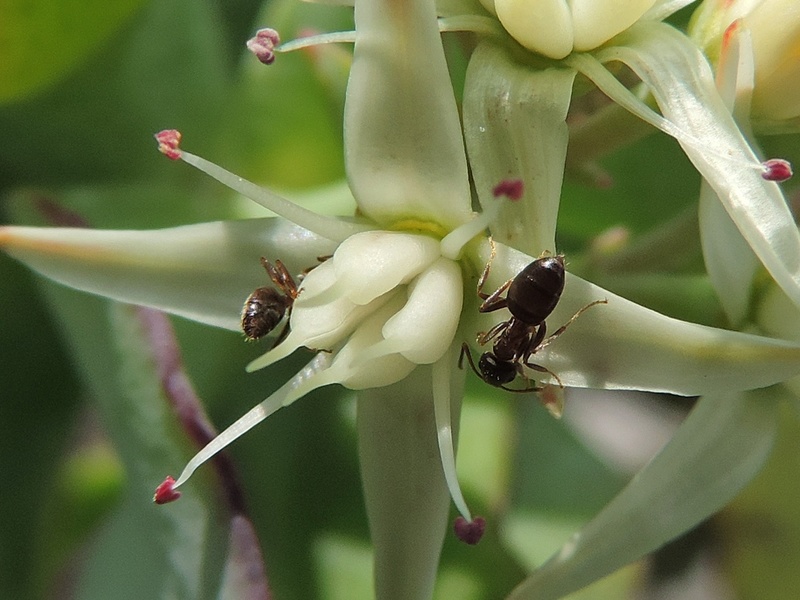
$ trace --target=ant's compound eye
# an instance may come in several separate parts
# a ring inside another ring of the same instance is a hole
[[[478,365],[485,381],[491,385],[498,387],[511,382],[516,378],[517,372],[516,366],[513,362],[507,361],[499,361],[491,352],[486,352],[480,357]]]

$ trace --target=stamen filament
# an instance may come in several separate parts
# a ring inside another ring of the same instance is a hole
[[[286,53],[313,46],[334,43],[354,43],[356,40],[356,31],[342,31],[340,32],[332,32],[298,38],[277,46],[274,50],[281,53]]]
[[[290,380],[266,399],[246,413],[217,436],[195,455],[187,464],[172,488],[176,488],[186,482],[196,469],[235,440],[281,408],[290,404],[304,394],[297,394],[297,390],[310,379],[330,366],[331,358],[330,354],[321,351],[302,369]],[[302,388],[305,393],[311,390]]]
[[[741,160],[713,149],[690,133],[682,129],[652,109],[635,94],[614,77],[599,60],[592,56],[580,53],[575,53],[565,58],[565,62],[592,81],[602,92],[611,98],[618,104],[643,120],[665,133],[707,155],[712,155],[727,162],[733,166],[755,170],[762,173],[764,169],[761,163],[754,160]]]
[[[463,517],[470,523],[473,519],[462,493],[457,477],[452,425],[450,378],[455,363],[452,345],[441,359],[434,363],[432,369],[433,398],[434,402],[434,416],[437,429],[437,438],[443,470],[448,489],[454,504]]]
[[[503,200],[498,198],[488,203],[483,212],[479,214],[473,219],[453,230],[440,241],[440,251],[442,256],[451,260],[457,261],[464,247],[471,240],[489,227],[492,222],[496,219],[499,213]]]
[[[182,149],[179,156],[184,161],[209,175],[220,182],[280,216],[316,234],[336,242],[341,242],[356,233],[373,230],[369,225],[350,222],[324,216],[304,208],[230,172],[219,166]]]

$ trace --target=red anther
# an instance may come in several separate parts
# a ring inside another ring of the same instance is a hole
[[[470,545],[476,545],[481,539],[484,533],[486,524],[485,519],[481,517],[476,517],[470,522],[466,520],[462,515],[455,519],[453,528],[456,536],[460,541]]]
[[[269,65],[273,63],[275,59],[274,48],[281,43],[278,33],[273,29],[269,28],[265,28],[258,31],[255,36],[246,42],[247,48],[264,64]]]
[[[738,31],[741,27],[741,19],[736,19],[727,27],[723,34],[722,41],[722,46],[723,50],[727,50],[733,36],[738,34]]]
[[[181,492],[174,489],[175,481],[170,475],[156,488],[153,499],[155,503],[160,505],[172,502],[180,498]]]
[[[174,161],[180,158],[181,154],[179,146],[182,135],[178,130],[170,129],[160,131],[154,136],[158,143],[158,150]]]
[[[776,159],[768,159],[762,163],[764,170],[761,175],[765,180],[779,182],[785,181],[791,178],[793,174],[791,163],[783,159]]]
[[[524,191],[524,182],[520,179],[508,179],[502,181],[495,186],[492,191],[494,197],[506,196],[508,198],[513,201],[519,200],[522,196]]]

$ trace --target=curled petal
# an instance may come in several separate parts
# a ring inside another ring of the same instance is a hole
[[[459,265],[453,261],[441,257],[416,279],[410,287],[408,299],[404,306],[386,322],[382,331],[383,337],[399,348],[402,355],[417,364],[429,364],[439,360],[452,343],[459,322],[463,300],[463,282]]]
[[[664,116],[656,115],[614,80],[593,67],[591,58],[581,55],[570,57],[571,63],[597,83],[601,88],[631,111],[676,137],[689,158],[714,190],[735,224],[769,272],[789,296],[800,306],[800,236],[790,211],[777,184],[762,179],[763,167],[739,129],[716,89],[708,63],[693,43],[677,30],[660,23],[640,23],[618,38],[620,45],[601,50],[597,56],[600,61],[619,60],[631,68],[650,88]]]
[[[335,290],[355,303],[364,304],[401,284],[408,282],[439,257],[439,242],[427,236],[381,231],[372,231],[353,235],[343,242],[337,249],[332,260],[336,279]]]

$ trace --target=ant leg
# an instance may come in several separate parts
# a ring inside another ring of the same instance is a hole
[[[524,366],[541,373],[546,373],[553,377],[556,381],[559,387],[563,389],[564,387],[563,383],[559,377],[555,373],[543,366],[535,363],[524,362]]]
[[[478,334],[476,340],[479,345],[484,345],[491,340],[495,338],[503,332],[508,326],[508,321],[502,321],[494,326],[487,332],[483,332]]]
[[[538,350],[545,347],[554,341],[558,337],[581,315],[590,308],[596,305],[603,304],[608,304],[607,300],[603,299],[603,300],[594,301],[577,311],[568,321],[552,334],[541,342],[536,350]]]
[[[530,381],[524,374],[520,373],[525,380],[527,384],[525,388],[517,389],[509,388],[505,386],[498,386],[502,389],[514,393],[523,393],[538,392],[544,389],[540,386],[536,385],[530,385]]]
[[[280,260],[276,260],[274,265],[269,262],[266,258],[262,257],[261,262],[271,279],[280,290],[291,299],[295,299],[297,295],[297,286],[293,278],[285,266]]]
[[[522,364],[531,369],[541,373],[546,373],[552,376],[557,382],[563,390],[564,386],[558,375],[545,367],[536,363],[529,362],[530,357],[540,349],[543,345],[543,341],[546,335],[546,325],[543,321],[538,327],[535,334],[531,339],[527,347],[522,355]]]
[[[468,343],[464,342],[462,345],[461,352],[459,358],[458,365],[459,369],[463,369],[463,358],[466,356],[470,366],[476,375],[483,380],[484,378],[474,363]]]

